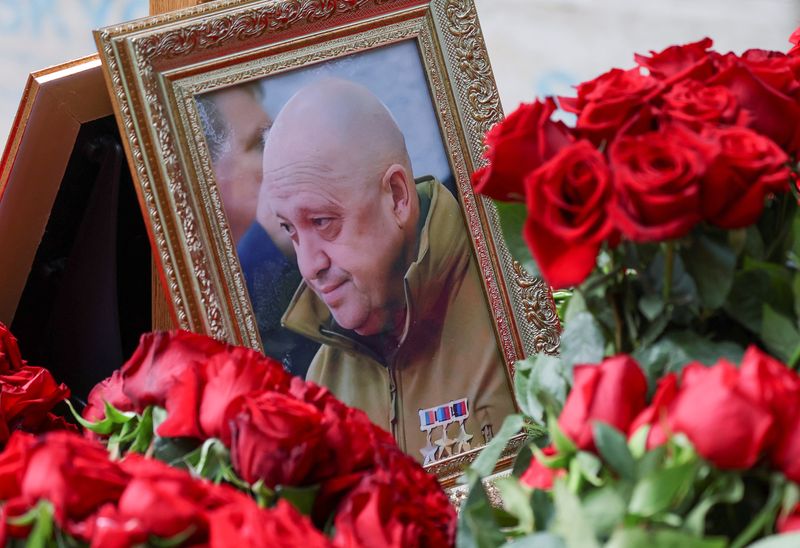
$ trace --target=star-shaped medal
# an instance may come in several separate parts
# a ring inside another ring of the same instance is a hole
[[[419,450],[424,458],[423,466],[433,463],[436,459],[436,454],[439,448],[435,445],[431,444],[430,438],[428,438],[426,446]]]
[[[471,450],[471,446],[469,442],[473,437],[473,435],[467,433],[464,427],[464,423],[461,421],[459,432],[457,436],[454,441],[457,445],[456,453],[460,453]]]
[[[447,435],[447,429],[445,425],[442,429],[442,437],[433,442],[439,447],[439,458],[443,458],[446,452],[447,456],[452,455],[451,447],[457,441],[454,439],[450,439]]]

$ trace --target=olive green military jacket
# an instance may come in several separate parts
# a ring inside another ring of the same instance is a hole
[[[507,372],[500,353],[478,270],[458,203],[449,191],[437,181],[428,179],[417,186],[424,223],[419,234],[418,256],[408,269],[404,279],[408,313],[405,328],[396,351],[390,356],[380,356],[360,341],[359,336],[336,326],[325,304],[305,284],[301,285],[283,317],[285,326],[322,343],[309,369],[307,379],[328,388],[342,401],[365,411],[375,423],[392,433],[402,449],[427,464],[484,444],[500,427],[506,415],[515,411]]]

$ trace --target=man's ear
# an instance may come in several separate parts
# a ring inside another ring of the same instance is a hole
[[[400,164],[393,164],[386,170],[382,183],[384,187],[391,195],[394,215],[400,227],[404,227],[408,222],[412,213],[412,202],[416,197],[416,190],[409,185],[415,185],[415,181],[409,177],[405,169]]]

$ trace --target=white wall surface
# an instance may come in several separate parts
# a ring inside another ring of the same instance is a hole
[[[800,0],[475,0],[504,106],[507,112],[539,95],[570,92],[570,86],[595,76],[614,66],[627,67],[633,65],[633,52],[644,52],[709,36],[715,40],[717,49],[739,51],[751,47],[786,50],[788,36],[800,23]],[[95,52],[91,29],[147,15],[148,0],[0,0],[0,149],[4,145],[29,72]]]

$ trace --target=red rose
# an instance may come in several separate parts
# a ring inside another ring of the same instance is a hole
[[[117,501],[128,483],[129,477],[116,462],[110,461],[106,448],[100,444],[68,432],[52,432],[40,438],[31,448],[20,482],[20,494],[32,501],[44,498],[53,504],[56,521],[63,527],[73,521],[80,521],[96,511],[104,504]]]
[[[608,238],[613,228],[607,211],[612,195],[612,186],[610,173],[603,155],[588,141],[583,140],[563,149],[526,179],[526,189],[528,214],[524,231],[524,237],[534,256],[545,280],[556,288],[567,287],[581,283],[594,267],[597,254],[604,240]]]
[[[171,467],[159,461],[131,454],[121,464],[122,468],[132,476],[130,481],[119,499],[115,520],[117,524],[135,523],[137,529],[162,538],[167,538],[189,531],[194,531],[190,538],[197,542],[203,542],[208,536],[208,513],[229,504],[240,504],[251,501],[246,495],[226,485],[216,485],[204,480],[192,477],[187,471]]]
[[[4,374],[18,369],[22,367],[24,362],[21,357],[16,338],[15,338],[4,324],[0,321],[0,374]]]
[[[564,476],[567,472],[563,469],[556,469],[550,468],[540,463],[534,454],[528,467],[519,479],[521,483],[533,489],[548,490],[552,489],[555,478]],[[545,456],[551,456],[557,453],[556,449],[552,446],[547,446],[542,451]]]
[[[711,223],[726,229],[742,228],[755,223],[761,215],[765,199],[772,194],[789,191],[790,172],[787,155],[771,140],[745,128],[730,127],[726,128],[710,128],[703,131],[704,136],[717,142],[720,152],[709,169],[701,187],[702,216]]]
[[[739,370],[738,390],[763,408],[770,410],[777,425],[782,425],[791,420],[792,416],[800,411],[800,378],[797,373],[778,360],[767,354],[756,347],[751,345],[744,354]],[[785,431],[786,427],[781,426],[780,430]]]
[[[362,481],[343,501],[334,521],[335,532],[334,545],[341,547],[368,546],[377,548],[386,547],[429,547],[452,546],[455,540],[456,520],[455,511],[434,476],[429,475],[411,458],[398,452],[394,454],[384,467],[377,468]]]
[[[800,414],[795,410],[790,413],[791,419],[781,421],[775,450],[773,451],[771,460],[775,467],[782,471],[788,479],[796,483],[800,483]]]
[[[123,391],[137,406],[138,411],[149,405],[163,406],[168,391],[175,379],[179,377],[190,363],[206,361],[211,355],[228,350],[231,346],[205,336],[182,331],[156,332],[144,334],[137,349],[128,361],[122,366]]]
[[[663,97],[663,114],[666,118],[685,123],[698,131],[704,124],[713,123],[735,124],[742,121],[737,101],[731,92],[725,86],[708,86],[696,80],[684,80],[674,85]]]
[[[800,504],[795,506],[791,513],[785,516],[779,516],[776,525],[777,532],[780,534],[785,534],[791,532],[795,532],[800,531]]]
[[[688,129],[673,125],[666,125],[656,132],[633,136],[623,136],[612,144],[609,157],[615,180],[616,198],[610,206],[610,213],[616,226],[630,239],[636,241],[657,241],[683,237],[700,219],[700,181],[716,151],[713,144],[702,139]]]
[[[654,396],[650,405],[641,412],[632,423],[629,429],[629,435],[633,436],[640,428],[646,425],[650,426],[646,445],[648,449],[662,445],[667,441],[668,433],[671,429],[668,419],[669,410],[678,393],[678,376],[674,373],[669,373],[659,380]]]
[[[577,98],[560,97],[560,102],[563,110],[577,114],[576,131],[596,144],[611,140],[619,134],[630,132],[637,133],[646,129],[650,122],[650,111],[648,102],[661,92],[663,86],[652,77],[643,75],[638,68],[628,70],[614,69],[590,81],[580,84],[577,88]]]
[[[800,56],[800,27],[794,31],[790,37],[789,41],[795,46],[790,50],[789,55],[792,56]]]
[[[552,122],[550,117],[556,107],[553,99],[548,99],[544,102],[537,101],[531,104],[522,104],[504,120],[493,127],[485,136],[487,148],[486,154],[489,164],[474,173],[472,179],[476,192],[498,200],[509,201],[524,201],[523,180],[528,173],[546,161],[572,140],[569,130],[562,122]]]
[[[669,422],[674,432],[684,432],[695,447],[698,453],[718,467],[725,469],[744,469],[752,467],[765,449],[773,422],[770,412],[740,389],[739,371],[728,362],[721,360],[710,369],[695,363],[684,368],[681,386],[669,413]]]
[[[281,499],[273,509],[261,509],[252,501],[227,505],[209,514],[210,536],[210,548],[228,548],[233,546],[259,548],[267,548],[277,546],[289,548],[326,548],[332,546],[331,542],[315,528],[309,519],[301,514],[289,503]]]
[[[92,422],[98,422],[105,418],[105,402],[109,403],[116,409],[120,411],[133,411],[134,405],[123,391],[123,380],[120,370],[115,370],[111,376],[105,379],[93,387],[87,398],[87,404],[82,413],[83,418]]]
[[[7,501],[19,496],[21,492],[21,483],[33,448],[37,443],[37,438],[29,434],[21,432],[14,432],[0,455],[0,500]]]
[[[747,65],[736,58],[731,57],[727,59],[727,66],[707,82],[711,85],[719,85],[727,87],[736,98],[746,117],[745,125],[775,141],[782,148],[792,153],[800,148],[800,106],[795,100],[776,89],[755,75]]]
[[[221,439],[226,445],[230,445],[230,433],[225,418],[226,409],[238,397],[255,391],[270,390],[286,391],[291,377],[278,362],[250,349],[238,347],[232,347],[212,356],[204,363],[188,367],[182,376],[176,380],[169,391],[166,403],[168,419],[159,426],[158,435],[166,437],[195,437],[203,439],[214,437]]]
[[[48,370],[38,367],[25,365],[0,376],[0,416],[2,420],[0,427],[0,442],[5,441],[8,437],[9,430],[21,429],[26,431],[35,432],[45,431],[52,427],[59,428],[65,426],[65,422],[56,420],[49,412],[54,406],[68,397],[70,393],[68,388],[63,384],[57,384]]]
[[[775,89],[788,96],[797,98],[800,93],[800,83],[797,78],[800,74],[800,60],[780,52],[757,49],[751,49],[744,52],[740,58],[743,63],[759,78]]]
[[[323,462],[317,452],[322,445],[325,432],[322,421],[323,415],[313,406],[285,395],[273,392],[263,392],[243,397],[239,406],[229,408],[231,424],[231,461],[238,474],[250,484],[262,478],[268,487],[273,488],[277,485],[303,485],[307,483],[315,465]]]
[[[639,54],[635,54],[635,60],[641,67],[646,68],[653,77],[671,83],[688,78],[700,80],[704,80],[711,76],[714,72],[713,52],[709,51],[714,42],[709,38],[705,38],[697,42],[683,45],[671,46],[658,53],[651,51],[651,56],[647,57]]]
[[[595,450],[592,428],[594,422],[599,421],[606,423],[623,432],[627,432],[634,418],[645,408],[647,389],[647,381],[636,361],[625,354],[605,359],[600,365],[577,365],[574,370],[574,382],[558,420],[561,430],[582,450]]]

